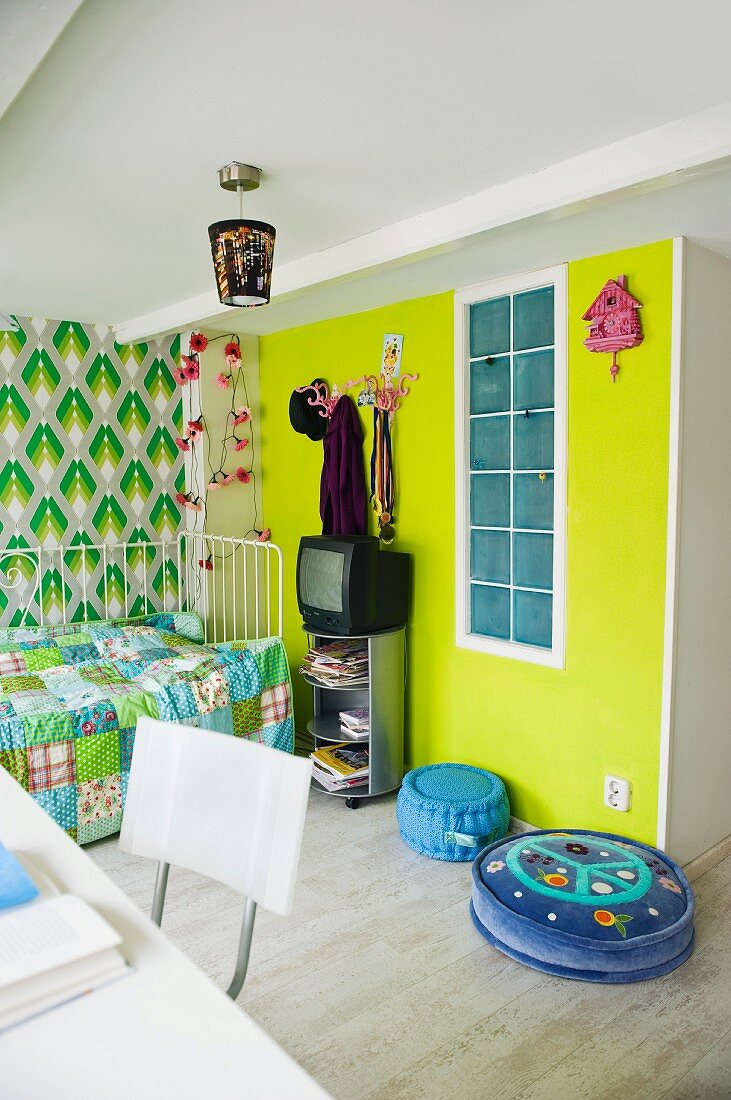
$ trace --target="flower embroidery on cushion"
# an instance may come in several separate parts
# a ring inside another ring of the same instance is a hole
[[[505,867],[505,862],[501,860],[492,860],[485,869],[487,873],[493,874],[498,872]]]
[[[624,940],[627,935],[624,925],[634,918],[628,914],[615,914],[607,910],[600,909],[594,912],[594,920],[604,927],[610,927],[614,926]]]
[[[667,876],[659,877],[659,883],[666,889],[674,893],[681,894],[682,890],[681,886],[672,879]]]
[[[568,852],[579,855],[584,855],[588,854],[589,850],[585,845],[575,842],[565,844],[565,848]]]

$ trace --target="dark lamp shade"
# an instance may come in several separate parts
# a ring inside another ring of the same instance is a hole
[[[222,304],[229,306],[251,307],[269,303],[273,256],[276,232],[272,225],[257,221],[227,220],[212,224],[208,229],[219,298]]]

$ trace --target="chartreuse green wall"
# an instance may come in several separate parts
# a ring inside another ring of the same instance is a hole
[[[295,675],[297,724],[303,726],[310,713],[310,692],[295,672],[305,645],[296,603],[294,570],[299,536],[320,531],[317,499],[323,447],[292,431],[287,419],[290,390],[320,375],[335,383],[376,369],[384,332],[404,333],[404,369],[420,376],[396,417],[394,447],[397,472],[397,548],[413,555],[414,596],[409,635],[407,758],[411,766],[442,760],[462,761],[495,770],[507,783],[513,814],[538,826],[607,828],[653,842],[656,830],[663,650],[668,462],[672,242],[667,241],[569,264],[568,557],[566,669],[560,671],[455,647],[455,567],[453,294],[445,293],[262,337],[260,344],[261,413],[266,521],[284,551],[286,640]],[[644,344],[620,355],[621,371],[615,385],[609,376],[609,357],[585,351],[582,315],[608,277],[627,274],[632,293],[643,303]],[[609,771],[630,778],[633,788],[632,810],[624,815],[603,807],[603,776]]]

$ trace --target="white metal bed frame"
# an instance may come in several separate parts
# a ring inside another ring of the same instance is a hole
[[[88,545],[68,545],[7,548],[0,551],[0,589],[6,593],[7,603],[0,616],[1,626],[65,624],[70,607],[74,623],[174,611],[196,611],[203,620],[206,643],[283,635],[282,549],[271,543],[185,531],[174,539]],[[75,616],[80,606],[84,613],[80,619]],[[89,604],[97,614],[88,617]]]

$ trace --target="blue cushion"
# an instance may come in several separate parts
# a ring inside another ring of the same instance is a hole
[[[693,951],[694,897],[683,871],[661,851],[622,836],[589,831],[569,830],[526,833],[487,846],[474,861],[471,912],[476,928],[499,950],[530,967],[560,976],[596,982],[634,982],[668,973],[687,959]]]
[[[464,764],[442,763],[416,769],[406,774],[397,801],[397,817],[402,838],[411,848],[430,857],[447,861],[471,861],[485,844],[503,837],[507,831],[510,815],[507,795],[502,781],[490,772]]]

